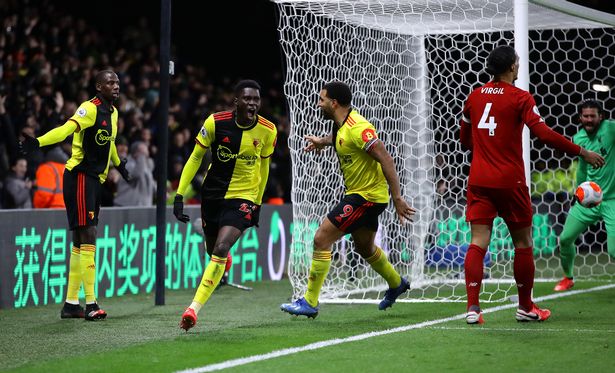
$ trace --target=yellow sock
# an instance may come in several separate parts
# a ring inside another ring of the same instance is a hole
[[[314,250],[309,276],[308,279],[307,290],[304,296],[305,300],[313,307],[317,307],[320,292],[330,268],[331,262],[331,251],[318,251]]]
[[[206,303],[219,283],[224,273],[227,257],[222,258],[212,254],[210,261],[205,270],[200,284],[193,300],[193,306],[195,302],[201,305]],[[199,312],[194,306],[195,312]]]
[[[79,292],[81,285],[82,279],[82,275],[80,263],[80,249],[77,247],[73,247],[71,251],[69,270],[68,282],[67,289],[66,302],[72,304],[79,304]]]
[[[386,280],[390,288],[395,288],[401,285],[401,277],[388,260],[386,256],[382,249],[376,246],[376,253],[370,257],[365,259],[372,268]]]
[[[82,244],[80,248],[81,253],[80,264],[81,268],[85,294],[86,298],[86,304],[91,304],[96,302],[95,291],[94,293],[96,276],[95,255],[96,249],[95,245],[87,244]]]

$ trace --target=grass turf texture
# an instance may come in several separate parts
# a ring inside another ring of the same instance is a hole
[[[319,317],[314,320],[290,316],[279,310],[279,304],[288,300],[292,288],[287,281],[247,284],[255,287],[252,293],[225,287],[216,292],[201,312],[197,326],[186,333],[177,327],[183,309],[192,299],[193,291],[167,291],[165,306],[154,306],[153,294],[99,300],[110,316],[106,321],[60,320],[59,305],[0,311],[0,370],[60,372],[68,371],[112,372],[167,372],[206,365],[292,347],[458,315],[465,311],[464,303],[399,303],[386,311],[378,311],[376,304],[348,305],[322,304]],[[492,371],[496,366],[499,371],[610,371],[615,364],[615,314],[612,301],[615,297],[615,288],[540,302],[540,306],[552,308],[553,316],[545,323],[517,323],[514,319],[515,308],[485,314],[486,325],[469,327],[462,319],[429,327],[352,342],[235,367],[231,371],[304,372],[325,371],[345,372],[428,371]],[[554,283],[538,283],[535,292],[536,296],[551,294]],[[578,282],[575,291],[606,283]],[[489,303],[485,308],[507,303]]]

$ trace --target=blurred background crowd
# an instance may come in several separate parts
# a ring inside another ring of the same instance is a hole
[[[103,188],[103,206],[153,205],[159,171],[156,166],[157,146],[159,82],[158,32],[145,17],[134,19],[111,39],[86,19],[58,7],[48,0],[7,0],[0,3],[0,208],[30,208],[63,207],[58,185],[66,160],[70,157],[72,136],[57,146],[43,148],[25,159],[19,155],[18,146],[20,132],[37,137],[62,124],[74,114],[80,103],[93,97],[95,93],[93,77],[101,69],[112,68],[119,76],[121,94],[116,106],[119,110],[118,133],[116,143],[120,157],[126,157],[139,183],[138,191],[126,184],[115,169],[111,169]],[[223,76],[194,63],[183,63],[182,50],[174,48],[175,72],[171,77],[169,119],[167,125],[169,135],[167,201],[172,202],[182,169],[194,146],[194,139],[205,118],[212,113],[233,108],[233,87],[238,80],[252,76]],[[278,138],[263,203],[289,203],[291,183],[290,154],[288,144],[289,124],[286,105],[282,90],[282,73],[273,69],[265,82],[260,78],[262,103],[260,114],[278,125]],[[187,194],[188,203],[199,203],[201,184],[209,163],[204,161]]]

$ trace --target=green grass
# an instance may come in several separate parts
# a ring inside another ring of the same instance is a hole
[[[322,305],[320,315],[315,320],[290,316],[279,311],[279,304],[286,301],[292,292],[288,281],[249,284],[255,291],[247,292],[227,287],[218,290],[201,312],[198,325],[187,334],[177,327],[182,310],[192,299],[193,291],[167,291],[165,306],[154,306],[153,294],[99,300],[110,315],[106,321],[92,323],[81,320],[60,320],[59,305],[0,311],[0,370],[48,372],[61,371],[116,372],[171,372],[318,342],[458,315],[464,311],[463,303],[399,303],[386,312],[378,311],[376,305]],[[513,308],[486,314],[486,325],[468,327],[463,320],[457,320],[426,327],[298,353],[236,367],[229,370],[244,372],[381,372],[410,371],[431,372],[452,371],[485,372],[494,370],[555,372],[568,371],[611,371],[615,363],[615,314],[613,308],[614,288],[545,301],[540,304],[552,308],[553,316],[547,322],[538,324],[516,323]],[[551,294],[552,284],[536,284],[535,296]],[[606,284],[582,282],[575,285],[575,290]],[[485,308],[502,305],[490,302]]]

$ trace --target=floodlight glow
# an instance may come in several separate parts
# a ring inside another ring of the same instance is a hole
[[[607,92],[611,89],[610,88],[609,86],[605,84],[596,83],[592,85],[592,87],[595,91],[602,92]]]

